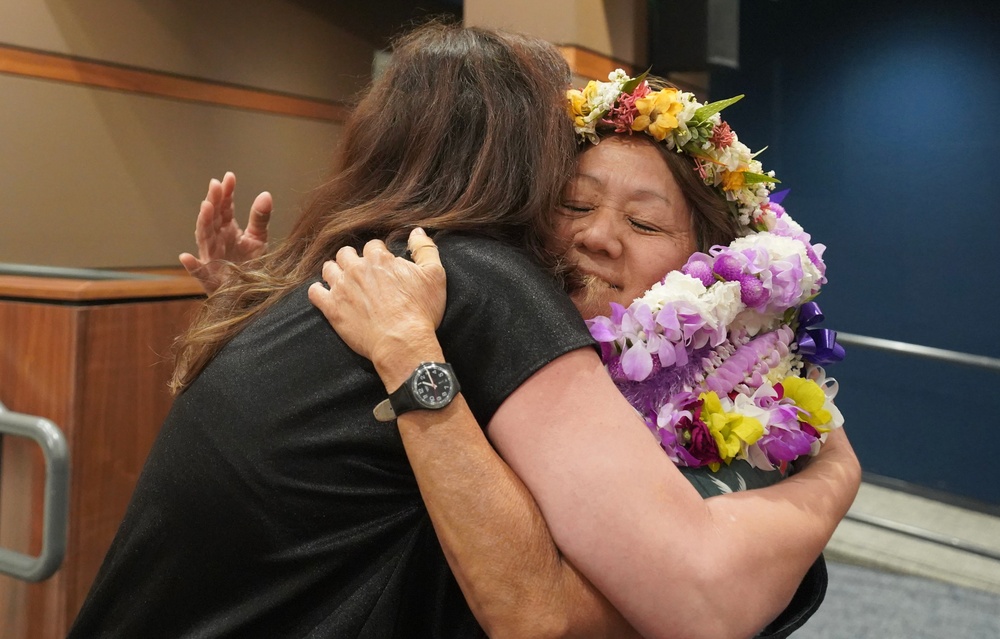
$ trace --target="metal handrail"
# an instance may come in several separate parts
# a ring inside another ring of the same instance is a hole
[[[840,332],[837,331],[837,341],[843,344],[917,357],[1000,372],[1000,359],[987,356],[975,355],[933,347],[886,339]],[[883,518],[859,513],[849,512],[846,519],[873,526],[992,559],[1000,560],[1000,553],[977,545],[953,536],[945,535],[920,527],[893,521]]]
[[[1000,372],[1000,359],[986,356],[975,355],[944,349],[879,338],[846,333],[837,331],[837,341],[845,345],[859,346],[884,351],[942,361],[957,364],[993,370]]]
[[[945,546],[991,559],[1000,561],[1000,552],[970,542],[955,536],[938,533],[921,527],[899,522],[885,518],[862,513],[849,512],[845,518],[854,521],[922,540]]]
[[[44,493],[42,549],[40,555],[34,556],[0,547],[0,573],[33,582],[42,581],[56,572],[64,559],[67,542],[69,475],[68,447],[62,431],[52,422],[44,418],[12,412],[0,402],[0,434],[8,434],[33,439],[42,448],[46,465],[46,480]]]

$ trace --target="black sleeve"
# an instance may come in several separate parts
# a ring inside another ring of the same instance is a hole
[[[502,402],[524,381],[547,363],[568,352],[594,343],[579,313],[565,293],[550,276],[532,262],[524,252],[492,240],[453,235],[440,238],[439,249],[447,275],[448,298],[446,312],[438,335],[447,360],[454,367],[465,398],[480,425],[485,428]]]

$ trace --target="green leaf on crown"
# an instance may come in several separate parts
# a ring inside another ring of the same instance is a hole
[[[731,98],[714,102],[703,106],[696,110],[692,117],[692,121],[699,124],[704,122],[712,116],[742,99],[745,96],[742,94]]]
[[[650,69],[648,69],[636,77],[631,79],[627,82],[622,85],[622,94],[631,94],[640,83],[646,78],[650,71]]]
[[[764,174],[745,172],[743,174],[745,184],[751,184],[768,183],[781,184],[779,179]]]

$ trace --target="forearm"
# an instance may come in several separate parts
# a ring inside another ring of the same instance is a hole
[[[491,637],[557,636],[624,637],[633,632],[617,612],[567,561],[563,560],[530,493],[492,449],[460,397],[445,415],[414,413],[400,417],[400,431],[426,505],[444,552],[472,609]]]
[[[593,354],[581,349],[546,366],[508,398],[491,422],[491,441],[531,490],[560,549],[642,635],[653,637],[747,637],[765,625],[787,604],[797,584],[847,508],[856,490],[856,462],[843,473],[827,451],[799,476],[769,488],[703,500],[666,457],[647,428],[616,389]]]
[[[643,544],[642,551],[648,553],[648,561],[629,572],[610,570],[580,563],[582,568],[632,623],[649,637],[750,637],[766,625],[788,605],[807,570],[816,559],[851,504],[859,478],[856,464],[821,458],[800,474],[767,488],[705,499],[702,512],[689,512],[688,533],[681,544],[676,537],[661,536]],[[684,588],[674,589],[676,583],[684,583]]]
[[[738,627],[759,628],[779,614],[791,599],[802,580],[802,576],[815,561],[849,508],[860,482],[860,468],[847,440],[837,433],[829,451],[813,461],[801,472],[772,487],[733,494],[705,501],[716,527],[716,543],[730,545],[729,567],[716,564],[720,581],[728,581],[727,597],[753,605],[733,607],[734,616],[730,621]],[[741,619],[740,613],[748,613]]]
[[[576,522],[573,529],[553,529],[568,555],[638,630],[648,637],[721,638],[750,637],[775,618],[789,603],[808,568],[814,562],[848,508],[856,490],[855,467],[823,459],[793,477],[771,487],[710,498],[661,511],[652,502],[648,511],[623,518],[638,521],[653,513],[657,521],[634,524],[641,534],[610,530],[603,537],[614,544],[613,537],[625,537],[613,552],[602,559],[613,563],[591,562],[589,558],[603,552],[596,548],[582,548],[564,540],[577,537],[582,522]],[[666,533],[666,521],[684,519]],[[687,485],[668,490],[690,492]],[[584,493],[595,489],[584,487]]]
[[[492,637],[568,636],[609,637],[638,636],[606,599],[561,556],[530,492],[492,448],[461,395],[442,411],[414,411],[400,416],[398,424],[406,451],[444,553],[474,614]],[[420,361],[445,361],[436,340],[410,340],[388,356],[374,360],[388,390],[396,389]]]

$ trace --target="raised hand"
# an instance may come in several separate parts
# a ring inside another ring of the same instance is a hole
[[[394,256],[380,240],[367,242],[360,257],[353,247],[344,247],[337,252],[336,261],[325,262],[322,275],[330,290],[318,282],[310,287],[308,293],[311,301],[323,314],[340,336],[354,351],[376,363],[390,360],[416,339],[434,339],[434,331],[443,318],[446,300],[446,277],[435,243],[418,227],[409,235],[408,246],[413,262]]]
[[[198,279],[205,291],[210,294],[222,284],[228,262],[240,264],[262,255],[266,249],[268,237],[268,225],[273,206],[272,196],[266,191],[259,194],[254,200],[245,230],[241,229],[234,216],[234,196],[236,177],[232,172],[227,172],[221,182],[213,178],[210,182],[206,198],[201,204],[196,224],[195,236],[199,257],[183,252],[178,258],[189,274]]]

